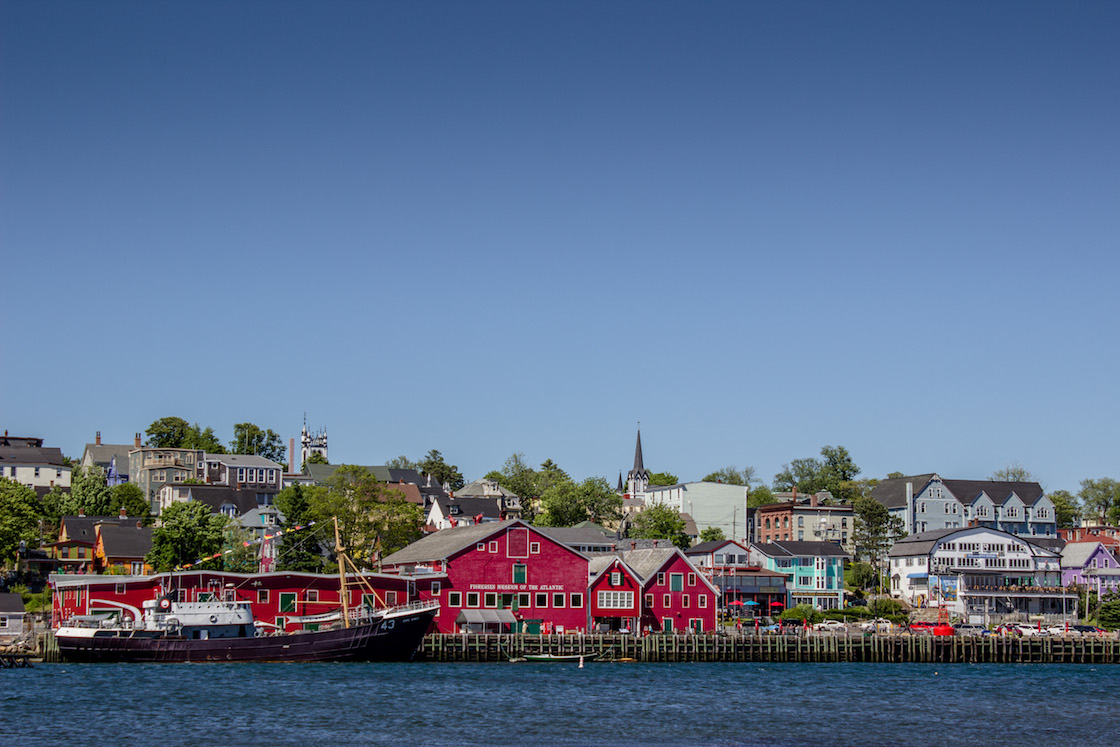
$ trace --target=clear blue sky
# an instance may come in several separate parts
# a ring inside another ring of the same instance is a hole
[[[1049,489],[1077,490],[1080,479],[1120,475],[1117,463],[1120,179],[1120,4],[1112,2],[478,2],[6,2],[0,4],[0,272],[4,327],[0,371],[0,428],[41,437],[75,458],[99,430],[106,442],[125,443],[159,417],[174,415],[214,428],[225,442],[243,420],[296,437],[303,421],[329,431],[331,461],[376,464],[436,448],[473,480],[521,450],[534,465],[550,457],[578,478],[628,470],[640,420],[647,467],[691,481],[725,465],[753,466],[767,483],[786,462],[843,444],[868,478],[898,471],[976,480],[1017,461]]]

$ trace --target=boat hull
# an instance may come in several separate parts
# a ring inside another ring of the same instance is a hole
[[[345,628],[253,637],[190,639],[178,636],[140,631],[99,631],[94,636],[66,635],[61,629],[56,635],[60,655],[65,661],[78,662],[194,663],[201,662],[304,662],[351,661],[408,661],[415,655],[437,611],[428,609]]]

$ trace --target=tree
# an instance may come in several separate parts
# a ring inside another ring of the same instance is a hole
[[[906,534],[903,522],[898,516],[891,516],[887,507],[872,498],[860,496],[853,503],[854,522],[852,539],[856,550],[856,559],[868,558],[873,568],[878,568],[880,560],[895,542]]]
[[[1117,597],[1115,592],[1112,592],[1101,600],[1098,610],[1098,620],[1100,625],[1107,630],[1115,630],[1120,629],[1120,598]]]
[[[685,533],[685,521],[678,513],[660,504],[647,508],[636,516],[629,532],[630,538],[659,539],[670,539],[678,548],[687,549],[690,545],[688,537]]]
[[[465,480],[456,466],[446,464],[443,457],[439,451],[432,449],[419,464],[419,470],[424,474],[429,475],[440,484],[448,484],[453,492],[465,486]]]
[[[296,527],[304,527],[313,521],[311,507],[317,494],[325,492],[327,487],[315,485],[303,485],[296,483],[279,492],[275,498],[275,505],[284,517],[284,533],[277,548],[277,570],[284,571],[313,572],[323,572],[325,562],[321,539],[323,535],[321,530],[306,530],[292,531]]]
[[[765,505],[769,505],[776,502],[773,496],[773,492],[765,485],[761,485],[751,491],[747,497],[746,504],[747,508],[756,508]]]
[[[748,487],[757,481],[756,471],[754,467],[748,466],[741,471],[733,465],[714,471],[703,478],[702,482],[714,482],[735,485],[740,485]]]
[[[203,428],[197,423],[192,425],[182,418],[172,416],[158,419],[151,424],[146,432],[148,436],[147,446],[159,448],[176,448],[199,449],[209,453],[225,453],[225,449],[210,427]]]
[[[847,449],[841,445],[836,447],[825,445],[821,450],[822,459],[811,458],[795,459],[774,476],[773,485],[774,491],[790,491],[794,489],[801,493],[814,493],[828,490],[838,502],[844,504],[850,503],[862,493],[859,484],[854,480],[861,470],[855,465]]]
[[[534,497],[543,495],[546,490],[555,485],[571,480],[570,476],[566,472],[550,459],[546,459],[540,466],[536,473],[535,492]]]
[[[386,466],[391,469],[409,469],[419,471],[419,465],[415,462],[409,459],[403,454],[388,461]],[[315,456],[316,454],[311,455]]]
[[[234,440],[231,444],[231,452],[237,454],[248,454],[260,456],[283,464],[286,458],[285,449],[280,436],[270,429],[265,431],[250,422],[234,424]]]
[[[653,486],[670,486],[679,484],[679,478],[674,474],[666,472],[649,473],[648,485]]]
[[[38,535],[39,523],[42,516],[38,499],[34,490],[6,478],[0,478],[0,562],[15,559],[21,540],[33,547]]]
[[[71,490],[69,496],[64,499],[62,505],[63,512],[67,515],[104,516],[109,515],[112,498],[112,492],[107,485],[104,471],[97,464],[72,470]]]
[[[822,466],[818,459],[811,458],[795,459],[788,464],[783,465],[782,470],[774,476],[772,485],[775,492],[789,492],[795,488],[802,493],[812,493],[820,489],[819,479]]]
[[[1034,481],[1032,474],[1016,461],[993,473],[988,479],[994,481],[1017,482],[1030,482]]]
[[[1054,506],[1056,525],[1057,529],[1077,527],[1081,512],[1081,508],[1077,498],[1066,490],[1056,490],[1047,495]]]
[[[524,499],[538,497],[537,484],[539,475],[527,464],[524,454],[520,452],[515,452],[506,459],[501,470],[493,477],[501,487]]]
[[[146,520],[150,517],[150,504],[141,488],[133,483],[121,483],[109,489],[110,497],[107,515],[119,515],[123,509],[127,517],[140,518]]]
[[[190,425],[187,421],[181,418],[172,416],[158,419],[149,426],[146,432],[148,438],[146,442],[147,446],[159,448],[181,448],[188,437]]]
[[[312,493],[308,502],[307,517],[320,523],[332,524],[334,517],[338,519],[340,540],[347,553],[356,564],[375,564],[381,555],[392,553],[419,538],[423,520],[422,508],[400,498],[400,494],[378,481],[375,476],[363,467],[351,465],[341,465],[330,478],[325,491]]]
[[[202,428],[198,423],[196,423],[190,427],[181,448],[198,449],[210,454],[221,454],[227,451],[216,435],[211,427]]]
[[[1113,524],[1120,523],[1120,483],[1111,478],[1082,480],[1078,496],[1083,507],[1083,514],[1086,519],[1091,518],[1106,524]]]
[[[549,487],[541,497],[541,512],[535,518],[534,523],[539,526],[567,527],[589,520],[601,524],[617,522],[621,519],[622,499],[610,486],[604,478],[594,477],[577,484],[570,479]]]
[[[194,501],[183,501],[174,503],[162,511],[159,525],[153,532],[152,548],[145,560],[158,572],[168,571],[221,551],[224,544],[224,531],[231,520],[224,515],[211,513],[209,507],[202,503]],[[221,569],[220,559],[206,562],[205,567]]]
[[[707,527],[701,531],[699,538],[701,542],[722,541],[726,539],[726,537],[722,529],[717,527]]]
[[[307,465],[312,464],[329,464],[328,459],[320,452],[314,451],[305,459],[301,465],[301,473],[306,473]]]

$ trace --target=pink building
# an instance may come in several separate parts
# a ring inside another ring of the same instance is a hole
[[[504,632],[551,633],[587,631],[588,625],[585,597],[588,586],[588,557],[570,548],[520,520],[462,526],[440,530],[385,558],[382,565],[384,571],[408,577],[420,592],[420,596],[438,599],[442,608],[436,622],[438,632]],[[441,574],[441,579],[433,582],[431,574]]]

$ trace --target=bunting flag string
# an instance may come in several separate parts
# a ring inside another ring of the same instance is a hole
[[[246,541],[242,543],[243,548],[261,544],[264,542],[310,528],[317,524],[313,521],[305,525],[297,525],[286,530],[278,530],[271,534],[264,535],[260,538]],[[223,557],[234,552],[237,548],[229,548],[199,559],[191,563],[180,565],[175,568],[176,571],[185,570],[199,564]]]

